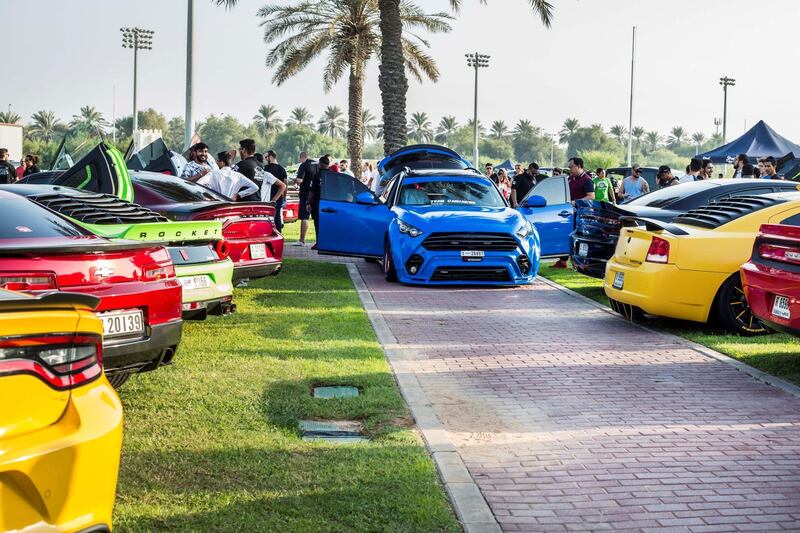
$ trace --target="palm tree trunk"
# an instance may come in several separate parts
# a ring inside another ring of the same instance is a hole
[[[382,36],[379,83],[382,99],[384,134],[384,150],[387,155],[406,145],[406,95],[408,88],[408,81],[406,76],[402,43],[402,24],[400,12],[400,0],[379,0],[380,18],[380,28]]]
[[[361,160],[363,148],[363,117],[362,113],[363,105],[363,92],[364,80],[363,65],[351,65],[349,80],[349,112],[348,145],[350,160],[350,167],[356,177],[360,180],[361,170]]]

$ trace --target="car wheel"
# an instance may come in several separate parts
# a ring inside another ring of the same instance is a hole
[[[111,375],[107,376],[109,382],[115,389],[119,390],[122,386],[129,379],[132,374],[131,372],[118,372]]]
[[[771,332],[759,319],[754,316],[746,300],[739,274],[737,273],[724,282],[719,291],[716,302],[716,314],[724,328],[744,336],[752,336],[765,334]]]
[[[385,245],[385,249],[383,261],[385,279],[389,282],[393,282],[397,281],[397,276],[395,266],[391,258],[391,247],[389,241],[387,240]]]

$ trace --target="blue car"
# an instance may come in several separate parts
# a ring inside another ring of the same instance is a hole
[[[510,208],[493,182],[473,169],[434,169],[412,170],[407,168],[394,174],[379,198],[359,181],[348,175],[328,172],[323,173],[320,208],[320,228],[317,242],[320,253],[357,256],[382,260],[386,280],[414,284],[437,285],[515,285],[532,283],[538,271],[540,254],[539,238],[535,230],[518,211]]]
[[[518,210],[533,226],[538,232],[541,242],[541,254],[542,258],[570,256],[571,246],[570,235],[574,228],[574,208],[571,203],[567,176],[554,176],[548,177],[537,183],[520,203]]]

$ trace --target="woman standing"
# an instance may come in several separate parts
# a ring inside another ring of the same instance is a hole
[[[22,176],[26,176],[40,172],[38,165],[39,159],[37,155],[28,154],[25,158],[25,162],[26,168]]]
[[[510,182],[505,170],[506,169],[499,169],[497,173],[498,179],[498,187],[506,200],[508,200],[510,196],[511,188]]]
[[[362,170],[360,180],[364,185],[371,189],[372,189],[372,173],[370,167],[369,161],[364,161],[362,164]]]

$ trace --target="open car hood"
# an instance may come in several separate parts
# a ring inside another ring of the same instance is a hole
[[[53,180],[51,184],[79,189],[92,192],[114,195],[125,201],[132,202],[134,198],[134,193],[129,174],[120,151],[113,147],[101,142],[74,165]]]
[[[406,166],[412,169],[464,169],[471,168],[471,164],[460,156],[457,152],[443,146],[422,144],[402,147],[379,162],[378,167],[381,174],[393,175]]]
[[[187,161],[184,156],[175,152],[171,151],[162,138],[159,138],[134,153],[132,143],[126,153],[125,160],[128,169],[139,171],[148,171],[167,174],[175,176],[179,176]]]

